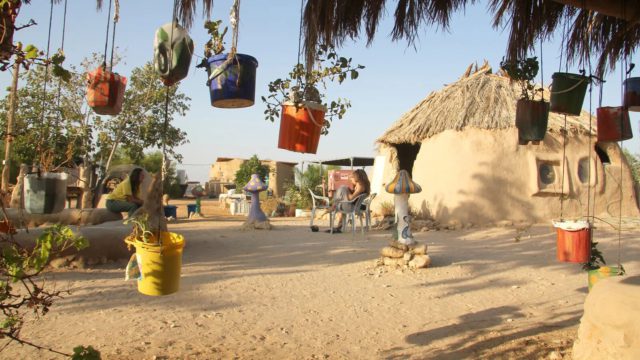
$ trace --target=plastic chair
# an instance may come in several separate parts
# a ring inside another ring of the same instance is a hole
[[[330,213],[330,232],[333,233],[334,225],[333,227],[334,218],[337,213],[342,213],[345,218],[343,222],[342,227],[343,233],[346,229],[346,226],[349,220],[352,226],[352,233],[355,234],[356,227],[355,222],[356,213],[363,210],[360,209],[364,201],[369,195],[365,193],[359,195],[355,198],[349,201],[342,201],[337,203],[334,211]],[[349,210],[342,210],[341,204],[349,204],[350,202],[354,206]],[[362,218],[360,215],[360,225],[363,235],[364,233],[364,228],[362,222]]]
[[[321,196],[314,194],[312,190],[308,189],[311,195],[312,201],[312,206],[311,215],[310,226],[313,226],[313,222],[315,217],[316,210],[319,209],[329,209],[330,207],[330,199],[327,197]]]
[[[361,207],[358,209],[356,209],[355,215],[361,218],[362,218],[363,215],[365,219],[365,226],[367,231],[370,231],[371,221],[371,214],[370,207],[372,202],[376,196],[378,194],[374,193],[373,193],[366,197],[362,203]]]

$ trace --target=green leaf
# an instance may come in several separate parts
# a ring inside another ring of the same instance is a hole
[[[101,355],[99,351],[95,349],[91,346],[78,346],[73,349],[73,354],[71,358],[73,360],[101,360]]]
[[[356,70],[352,70],[350,74],[351,76],[351,80],[355,80],[357,79],[359,75],[357,71]]]

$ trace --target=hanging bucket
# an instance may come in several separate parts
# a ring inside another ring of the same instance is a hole
[[[599,280],[611,277],[624,275],[624,271],[619,267],[614,267],[604,266],[597,269],[591,270],[588,271],[588,289],[591,290],[595,283],[597,283]]]
[[[628,111],[622,107],[599,107],[597,110],[597,141],[602,142],[613,142],[631,139],[633,136]]]
[[[12,56],[13,46],[13,37],[15,29],[15,21],[18,15],[22,2],[17,2],[7,1],[0,9],[0,60],[6,61]]]
[[[516,112],[516,126],[518,129],[519,144],[525,144],[531,141],[539,141],[543,140],[547,129],[549,109],[549,103],[541,101],[528,100],[524,99],[520,99],[517,103]]]
[[[156,30],[154,41],[154,69],[159,75],[162,81],[165,86],[171,86],[183,79],[188,75],[189,68],[194,50],[194,44],[187,31],[175,22],[165,24]]]
[[[640,77],[632,77],[634,78],[629,78],[624,81],[624,99],[623,103],[624,107],[628,109],[628,111],[632,111],[636,112],[640,111]]]
[[[104,115],[117,115],[121,112],[122,108],[127,80],[126,78],[103,68],[99,67],[87,75],[88,82],[87,95],[87,100],[88,104],[97,114]]]
[[[228,60],[228,54],[219,54],[208,59],[208,71],[209,77],[208,84],[210,88],[210,96],[212,106],[220,108],[240,108],[252,106],[255,100],[256,69],[258,65],[258,61],[252,56],[241,54],[236,54],[232,59]]]
[[[550,104],[550,111],[553,112],[569,115],[580,115],[584,99],[589,81],[588,77],[582,75],[569,73],[554,73],[552,77],[553,81],[552,82]]]
[[[135,239],[128,238],[124,240],[126,243],[135,247],[142,279],[138,281],[138,291],[143,294],[152,296],[167,295],[177,292],[179,290],[184,240],[183,236],[175,233],[167,232],[161,232],[162,247],[153,239],[148,243]]]
[[[590,224],[586,221],[554,221],[553,224],[557,232],[557,260],[562,262],[585,263],[589,262],[591,254],[591,229]]]
[[[278,148],[296,152],[315,154],[318,146],[324,120],[324,116],[326,109],[320,104],[312,102],[306,102],[303,106],[298,108],[292,103],[287,103],[283,104],[280,128],[279,133]]]
[[[44,173],[40,174],[29,174],[24,177],[24,206],[26,211],[31,214],[50,214],[59,212],[64,209],[66,200],[68,174],[64,173]]]

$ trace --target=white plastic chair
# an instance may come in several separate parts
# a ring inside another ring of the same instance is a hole
[[[310,226],[313,226],[313,222],[315,217],[316,210],[319,209],[329,209],[330,207],[330,199],[327,197],[321,196],[314,194],[312,190],[308,189],[311,195],[312,201],[312,206],[311,215]]]
[[[359,195],[355,198],[349,201],[342,201],[335,204],[336,205],[335,210],[330,213],[330,232],[333,233],[334,225],[334,218],[337,213],[343,213],[344,219],[342,226],[342,232],[346,231],[347,222],[351,221],[352,229],[352,233],[355,234],[356,225],[355,224],[355,220],[356,214],[360,209],[364,201],[369,195],[365,193]],[[354,205],[351,210],[343,210],[341,204],[348,204],[350,203]],[[360,225],[363,235],[364,233],[364,229],[361,216],[359,216],[360,221]]]
[[[377,194],[376,193],[372,193],[364,199],[360,208],[356,209],[355,215],[361,218],[364,216],[365,220],[365,226],[367,231],[370,231],[371,223],[371,212],[370,207],[372,202],[376,196]]]

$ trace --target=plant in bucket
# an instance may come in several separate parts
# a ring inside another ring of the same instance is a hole
[[[589,261],[591,254],[592,234],[591,230],[592,228],[591,223],[586,220],[562,220],[552,221],[553,225],[556,230],[557,236],[557,260],[563,262],[585,263]]]
[[[640,77],[630,77],[624,80],[624,90],[623,105],[626,110],[636,112],[640,111]],[[627,76],[632,71],[636,64],[631,63],[627,72]]]
[[[516,126],[518,130],[518,141],[520,145],[525,145],[532,141],[536,142],[543,140],[547,129],[549,109],[549,103],[544,101],[543,90],[541,87],[537,87],[532,83],[539,70],[539,66],[537,57],[533,57],[522,60],[502,60],[500,64],[501,68],[509,77],[512,81],[517,83],[521,91],[521,98],[517,101],[516,112]],[[537,92],[541,94],[538,100],[534,100]]]
[[[227,27],[221,30],[221,20],[211,21],[206,21],[204,26],[211,38],[205,43],[204,58],[197,67],[206,69],[208,74],[207,86],[210,92],[211,105],[220,108],[242,108],[252,106],[255,101],[255,89],[257,61],[254,57],[236,52],[237,34],[237,22],[234,18],[234,13],[232,9],[233,43],[230,52],[225,54],[224,37],[227,32]]]
[[[591,290],[595,283],[604,278],[616,276],[621,276],[625,274],[625,268],[620,264],[617,266],[606,266],[606,262],[602,254],[597,247],[598,242],[592,242],[591,247],[591,254],[588,262],[583,263],[582,269],[588,272],[588,289]]]
[[[303,153],[316,153],[320,136],[327,134],[332,121],[336,118],[341,119],[351,105],[347,99],[340,99],[329,101],[324,99],[324,95],[318,90],[318,86],[326,87],[328,81],[336,81],[340,84],[348,78],[355,80],[359,75],[358,70],[365,68],[361,65],[352,65],[352,59],[338,56],[333,47],[323,45],[318,48],[315,66],[310,70],[299,63],[295,65],[287,78],[274,80],[268,84],[269,96],[262,96],[262,101],[266,104],[265,119],[273,122],[281,116],[278,148]]]
[[[153,232],[150,228],[147,213],[142,213],[124,221],[133,225],[132,233],[125,238],[125,243],[136,248],[136,253],[132,255],[126,270],[125,279],[138,279],[138,291],[143,294],[153,296],[173,294],[179,290],[182,259],[182,253],[184,245],[184,239],[182,235],[166,231],[160,230]]]

